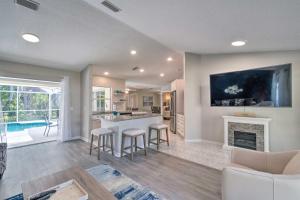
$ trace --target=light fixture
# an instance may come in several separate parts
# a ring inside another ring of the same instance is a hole
[[[173,61],[173,58],[172,57],[168,57],[167,60],[167,61],[171,62],[169,61]]]
[[[144,72],[144,69],[142,69],[138,70],[142,73]]]
[[[246,41],[245,41],[239,40],[241,41],[235,41],[231,43],[233,47],[234,46],[237,47],[244,46],[246,43]]]
[[[161,72],[160,77],[164,77],[165,76],[163,72],[162,74]]]
[[[131,50],[130,54],[131,52],[131,55],[136,55],[137,53],[137,51],[135,50]]]
[[[105,76],[109,75],[109,72],[104,72],[104,75],[107,75]]]
[[[28,42],[34,43],[38,43],[40,40],[38,36],[30,33],[26,33],[22,35],[22,38]]]

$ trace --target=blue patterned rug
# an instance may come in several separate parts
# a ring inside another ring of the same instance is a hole
[[[167,200],[160,196],[146,187],[144,187],[123,174],[117,170],[106,164],[104,164],[88,169],[87,172],[91,175],[108,190],[113,193],[117,200]],[[5,200],[23,200],[23,194],[18,194],[18,195],[11,197]]]
[[[24,194],[19,194],[17,195],[16,195],[5,200],[24,200],[23,195]]]
[[[110,165],[103,164],[89,169],[86,171],[91,175],[108,190],[113,193],[114,196],[119,200],[165,200],[165,198],[163,198],[157,194],[146,187],[144,187],[110,166]]]

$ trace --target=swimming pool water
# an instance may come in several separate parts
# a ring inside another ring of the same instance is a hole
[[[31,122],[27,123],[26,122],[22,123],[11,123],[7,124],[7,132],[11,132],[22,131],[26,129],[38,127],[42,127],[47,125],[47,123],[45,122]]]

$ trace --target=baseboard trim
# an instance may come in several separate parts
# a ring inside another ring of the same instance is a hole
[[[204,142],[217,145],[223,146],[225,144],[220,142],[215,141],[202,139],[201,142]]]
[[[78,138],[81,139],[83,141],[88,143],[89,142],[88,138],[84,137],[83,138],[82,136]]]
[[[80,139],[80,136],[74,136],[76,137],[72,137],[66,140],[65,141],[65,142],[70,141],[76,140]]]
[[[207,143],[212,144],[223,146],[223,143],[209,140],[201,139],[186,139],[185,142],[190,143],[198,143],[203,142]]]
[[[185,142],[190,143],[197,143],[203,141],[200,139],[185,139]]]

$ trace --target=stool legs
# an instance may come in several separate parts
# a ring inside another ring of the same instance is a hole
[[[127,136],[122,134],[121,149],[121,157],[123,157],[124,153],[129,156],[129,159],[132,160],[133,160],[133,154],[138,151],[138,149],[144,150],[145,157],[147,154],[147,149],[146,151],[147,146],[146,135],[145,133],[140,135],[134,136]],[[137,137],[141,136],[143,137],[143,147],[138,146],[138,145]],[[125,141],[126,137],[129,137],[130,139],[130,146],[125,147]],[[130,152],[126,152],[127,149],[130,149]]]
[[[133,137],[131,137],[131,152],[130,159],[133,160]]]
[[[104,138],[102,138],[103,142],[102,140],[103,150],[104,153],[105,151],[105,147],[107,143],[107,141],[106,139],[105,141],[106,137],[105,135],[101,136]]]
[[[100,160],[100,155],[101,141],[101,136],[99,136],[98,139],[98,160]]]
[[[169,139],[168,128],[158,129],[149,128],[148,141],[148,147],[149,145],[149,148],[151,143],[157,145],[156,147],[158,151],[160,147],[160,143],[165,142],[167,142],[168,147],[169,145]],[[157,138],[151,139],[151,131],[154,130],[155,130],[157,135]],[[165,129],[166,139],[161,139],[161,134],[162,134]],[[156,143],[152,141],[152,140],[156,140]]]
[[[169,145],[169,139],[168,128],[166,128],[166,136],[168,147]]]
[[[137,152],[137,137],[135,137],[135,152]]]
[[[90,154],[91,156],[93,145],[93,139],[94,135],[91,136],[90,150]]]
[[[160,130],[156,130],[157,132],[157,150],[159,150],[160,138],[160,132],[161,134]]]
[[[113,156],[114,156],[114,152],[113,141],[113,135],[111,133],[110,137],[111,151]]]
[[[143,137],[144,147],[145,156],[147,156],[146,143],[146,135],[144,133]]]
[[[121,157],[123,157],[124,147],[124,143],[125,137],[126,136],[122,135],[121,148]]]
[[[150,128],[149,127],[148,140],[148,147],[150,147],[151,137],[151,133],[152,129]]]

